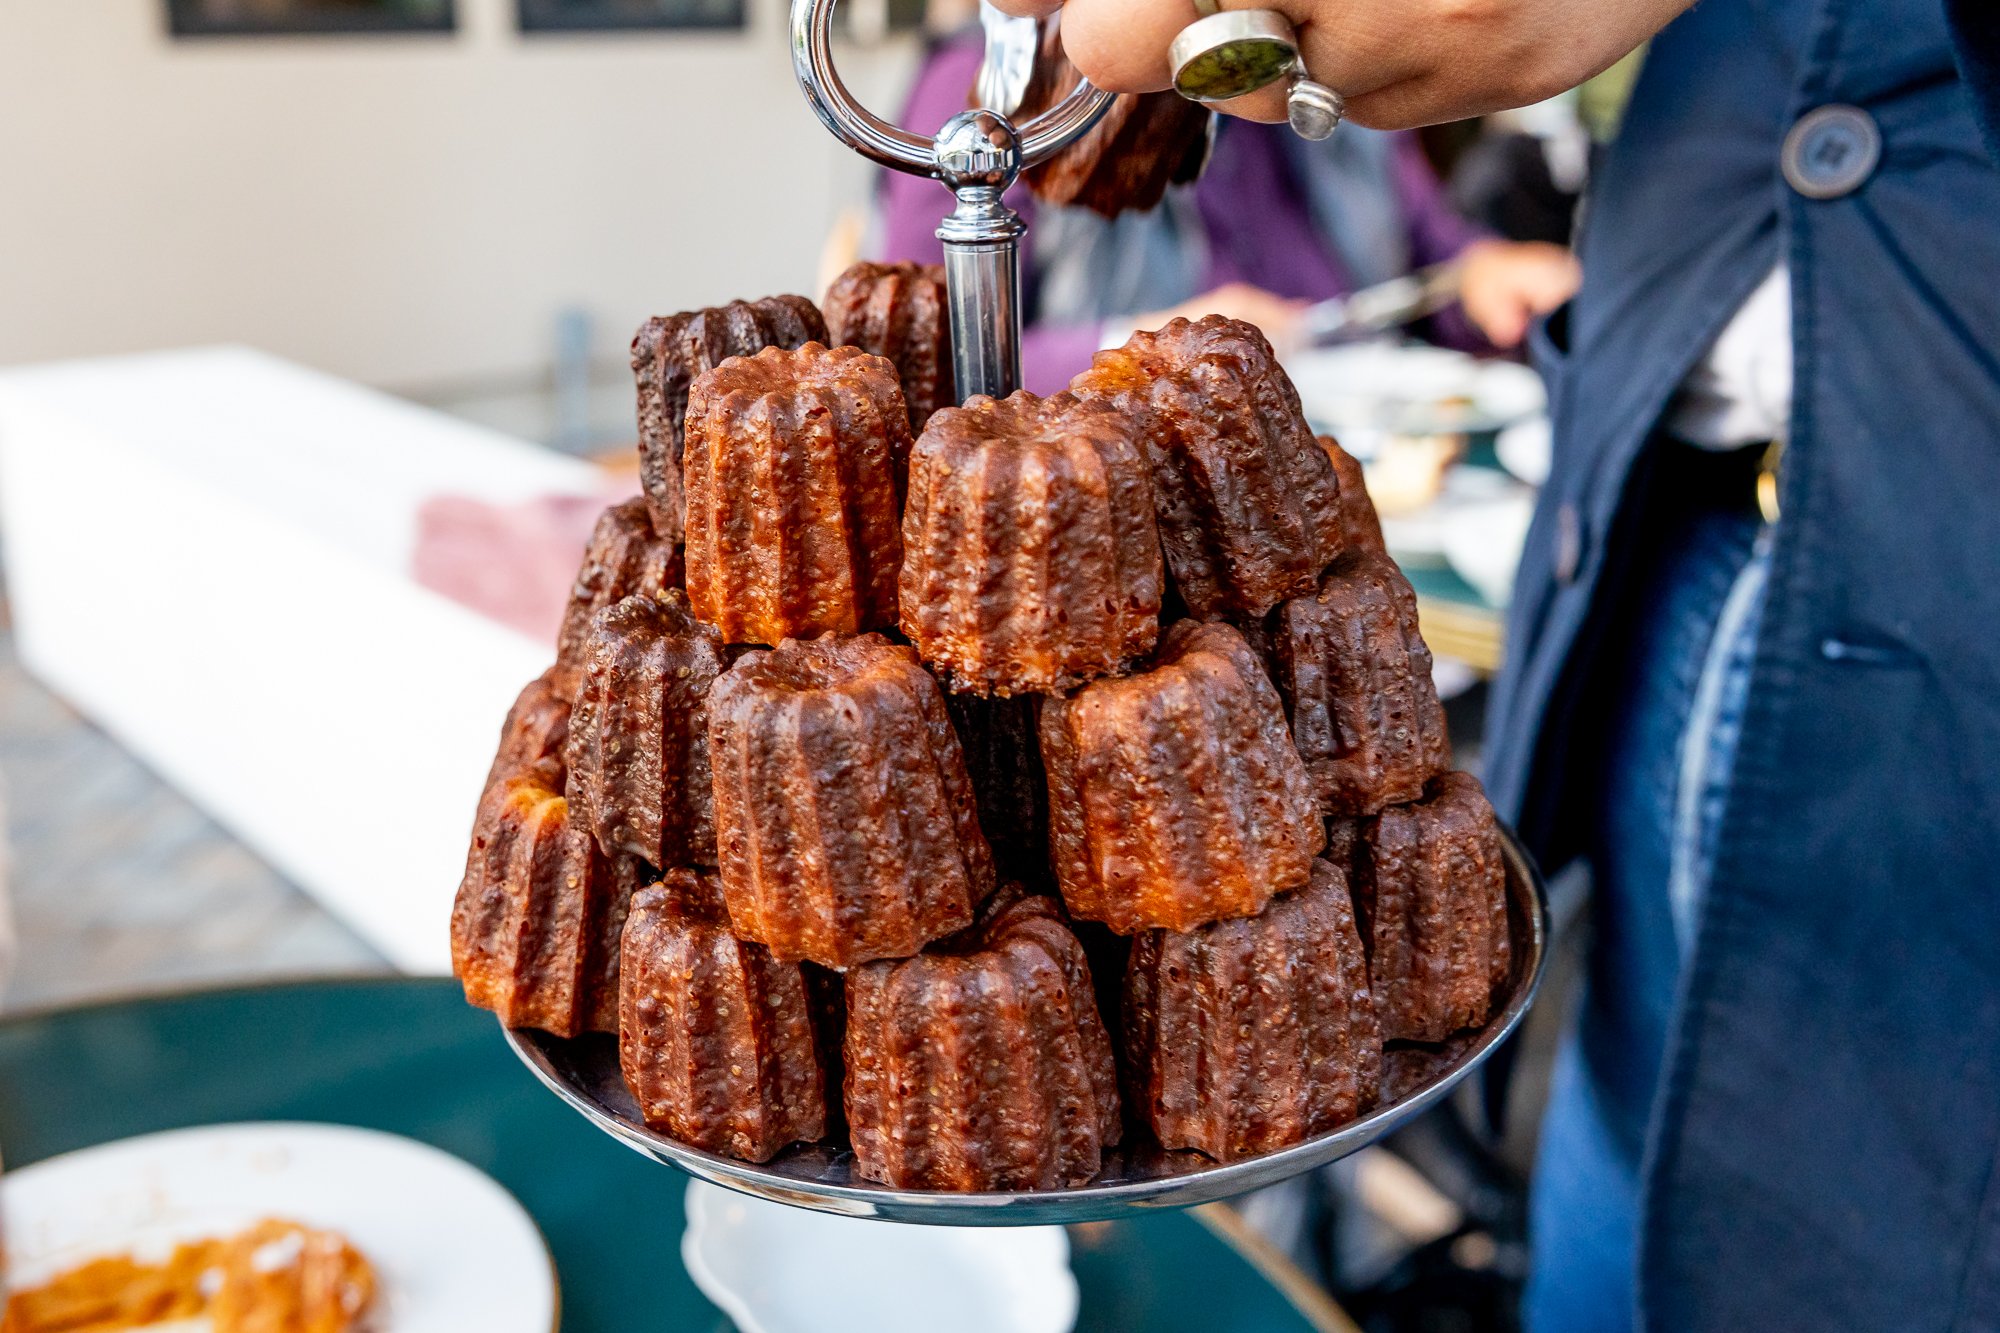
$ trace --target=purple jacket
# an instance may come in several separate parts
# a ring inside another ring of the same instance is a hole
[[[1192,193],[1205,238],[1206,270],[1200,291],[1236,281],[1253,284],[1282,297],[1318,300],[1344,295],[1356,288],[1334,246],[1317,229],[1286,153],[1288,127],[1226,120],[1214,159]],[[1398,135],[1395,142],[1392,174],[1415,268],[1447,261],[1483,234],[1449,209],[1439,184],[1413,135]],[[934,230],[951,205],[948,194],[934,180],[890,171],[880,187],[883,259],[937,262],[943,252]],[[930,134],[964,108],[981,59],[975,32],[939,44],[920,71],[900,123],[914,132]],[[1030,390],[1043,393],[1060,390],[1102,344],[1104,325],[1094,321],[1082,324],[1035,323],[1023,332],[1023,381]],[[1032,223],[1034,201],[1024,186],[1015,186],[1007,201]],[[1023,281],[1032,313],[1036,276],[1024,247]]]

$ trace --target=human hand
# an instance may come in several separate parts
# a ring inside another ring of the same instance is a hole
[[[1343,94],[1349,119],[1378,128],[1405,128],[1474,116],[1542,101],[1605,70],[1689,6],[1691,0],[1220,0],[1221,9],[1274,8],[1293,22],[1310,77]],[[1070,59],[1097,86],[1118,92],[1152,92],[1172,85],[1167,50],[1176,34],[1200,17],[1191,0],[995,0],[1009,13],[1040,16],[1062,9],[1063,44]],[[1285,91],[1280,83],[1220,108],[1246,118],[1274,122],[1286,120]]]
[[[1195,320],[1211,314],[1250,323],[1260,329],[1273,344],[1283,347],[1294,334],[1300,315],[1309,303],[1280,297],[1251,284],[1238,282],[1223,285],[1170,309],[1132,317],[1131,323],[1137,329],[1154,330],[1179,317]]]
[[[1460,297],[1467,317],[1494,346],[1508,350],[1521,344],[1533,319],[1556,309],[1573,295],[1581,282],[1581,268],[1568,248],[1547,243],[1488,240],[1473,243],[1460,256]]]

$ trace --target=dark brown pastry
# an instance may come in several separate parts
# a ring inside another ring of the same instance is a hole
[[[1086,404],[1067,393],[1044,400],[1023,391],[1000,402],[983,396],[934,416],[911,457],[900,590],[902,629],[954,689],[999,695],[1060,690],[1120,670],[1152,650],[1158,636],[1162,570],[1146,464],[1130,420],[1100,404]]]
[[[735,358],[700,376],[691,391],[687,420],[687,591],[693,610],[732,643],[778,644],[780,640],[895,626],[903,480],[911,443],[904,403],[891,363],[856,348],[809,344],[794,351],[768,349],[753,357]]]
[[[1183,621],[1168,631],[1150,669],[1127,678],[1097,681],[1068,697],[1045,699],[1041,712],[1042,755],[1049,781],[1051,856],[1064,899],[1072,913],[1127,934],[1158,928],[1185,931],[1217,919],[1257,914],[1274,894],[1302,886],[1325,834],[1307,774],[1289,738],[1279,697],[1241,634],[1230,626]]]
[[[921,431],[933,411],[957,403],[943,265],[921,265],[906,261],[890,264],[861,261],[847,268],[827,291],[823,304],[831,346],[849,345],[888,359],[895,366],[906,402],[912,435]]]
[[[1420,800],[1427,782],[1450,768],[1451,755],[1445,716],[1432,679],[1432,657],[1418,629],[1415,594],[1395,564],[1384,555],[1356,551],[1342,557],[1323,578],[1317,595],[1287,600],[1271,619],[1271,664],[1288,709],[1294,742],[1311,775],[1323,809],[1329,815],[1373,814],[1390,805]]]
[[[602,610],[593,619],[585,647],[583,679],[575,701],[568,738],[568,793],[577,817],[594,832],[605,853],[636,855],[657,866],[708,865],[716,860],[712,789],[707,752],[706,700],[709,689],[726,666],[720,635],[694,618],[680,591],[669,591],[659,600],[636,594]]]
[[[1053,889],[1048,856],[1047,786],[1039,752],[1036,698],[1029,696],[995,698],[963,693],[946,693],[943,697],[954,731],[959,739],[982,828],[991,847],[1000,879],[1022,882],[1033,890]]]
[[[1379,516],[1366,487],[1363,466],[1331,436],[1320,435],[1317,441],[1332,464],[1338,482],[1341,541],[1343,551],[1387,553]]]
[[[738,942],[713,910],[715,887],[704,872],[680,869],[633,897],[622,940],[619,1040],[620,1068],[647,1124],[697,1148],[762,1163],[793,1142],[818,1140],[827,1129],[826,1082],[816,1043],[808,988],[799,964],[776,961],[761,945]]]
[[[1311,593],[1320,573],[1340,551],[1342,517],[1335,469],[1306,424],[1298,395],[1260,331],[1247,323],[1210,316],[1195,322],[1177,318],[1156,333],[1137,332],[1122,348],[1100,352],[1070,386],[1083,398],[1106,401],[1139,424],[1149,460],[1165,559],[1177,590],[1194,618],[1247,620],[1261,617],[1282,599]]]
[[[1124,1029],[1133,1109],[1167,1149],[1195,1149],[1223,1162],[1283,1148],[1344,1124],[1375,1104],[1382,1073],[1382,1039],[1370,993],[1367,966],[1344,873],[1322,859],[1314,862],[1308,887],[1276,898],[1258,917],[1216,922],[1185,933],[1151,931],[1135,937],[1125,977]]]
[[[819,311],[805,296],[784,295],[648,319],[633,339],[631,360],[637,383],[641,480],[651,520],[660,537],[673,541],[681,540],[684,502],[681,469],[685,414],[693,378],[730,357],[751,355],[769,346],[793,348],[810,341],[825,342],[828,333]]]
[[[995,881],[991,852],[979,826],[962,755],[937,685],[910,649],[873,634],[787,642],[774,651],[747,653],[719,679],[711,695],[709,717],[721,879],[731,921],[738,936],[765,944],[782,960],[805,959],[841,970],[876,958],[908,956],[932,940],[965,927]]]
[[[571,714],[570,693],[560,687],[561,667],[553,667],[524,687],[507,714],[496,753],[481,791],[487,792],[504,779],[537,764],[545,785],[560,790],[564,783],[566,743]]]
[[[1356,900],[1370,944],[1370,970],[1384,1038],[1440,1042],[1456,1031],[1485,1022],[1510,976],[1511,958],[1506,899],[1506,874],[1497,822],[1478,781],[1468,773],[1452,772],[1432,781],[1421,803],[1389,808],[1365,824],[1355,872]]]
[[[1157,207],[1169,186],[1196,181],[1208,160],[1214,112],[1169,90],[1154,93],[1118,95],[1092,129],[1044,163],[1023,173],[1023,178],[1038,200],[1054,205],[1086,207],[1110,219],[1126,211],[1145,211]],[[1075,88],[1081,77],[1063,53],[1059,27],[1049,29],[1015,122],[1019,124],[1060,101]]]
[[[1008,887],[988,903],[977,926],[911,959],[870,963],[848,975],[846,1107],[858,1175],[900,1188],[964,1191],[1043,1190],[1083,1184],[1100,1170],[1102,1150],[1118,1141],[1120,1129],[1114,1060],[1094,999],[1088,963],[1053,901]]]
[[[584,649],[593,615],[634,593],[658,599],[668,590],[680,587],[683,576],[679,544],[656,536],[643,498],[635,497],[606,509],[598,520],[566,608],[557,643],[557,663],[566,692],[572,697],[583,671]]]
[[[569,818],[566,800],[546,782],[548,766],[533,762],[520,773],[503,775],[482,797],[465,871],[452,912],[453,969],[470,1003],[494,1011],[507,1026],[537,1028],[566,1038],[589,1027],[592,994],[589,975],[590,940],[603,908],[610,871],[587,830]]]

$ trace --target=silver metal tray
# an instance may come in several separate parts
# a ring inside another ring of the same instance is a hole
[[[1483,1028],[1460,1034],[1440,1047],[1390,1046],[1382,1106],[1324,1135],[1260,1156],[1221,1165],[1195,1152],[1124,1146],[1107,1153],[1104,1168],[1089,1185],[1045,1192],[965,1193],[900,1190],[859,1179],[852,1171],[852,1154],[843,1147],[795,1146],[765,1164],[746,1163],[686,1146],[643,1125],[619,1072],[615,1039],[601,1034],[566,1040],[531,1030],[510,1030],[508,1043],[541,1081],[600,1129],[657,1162],[673,1165],[700,1178],[768,1200],[835,1214],[934,1225],[1031,1225],[1112,1219],[1143,1208],[1182,1207],[1233,1197],[1312,1170],[1375,1143],[1440,1100],[1512,1034],[1533,1001],[1544,970],[1547,929],[1546,891],[1537,870],[1512,837],[1502,830],[1508,880],[1513,972],[1505,1002]]]

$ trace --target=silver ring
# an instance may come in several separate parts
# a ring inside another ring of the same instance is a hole
[[[1337,92],[1323,84],[1301,75],[1294,79],[1288,91],[1287,104],[1288,122],[1296,134],[1309,141],[1319,141],[1330,137],[1345,117],[1346,105],[1343,97]]]
[[[1293,26],[1277,11],[1254,9],[1220,11],[1196,20],[1177,35],[1168,49],[1175,90],[1190,100],[1207,103],[1228,101],[1248,94],[1294,74],[1300,66]]]

